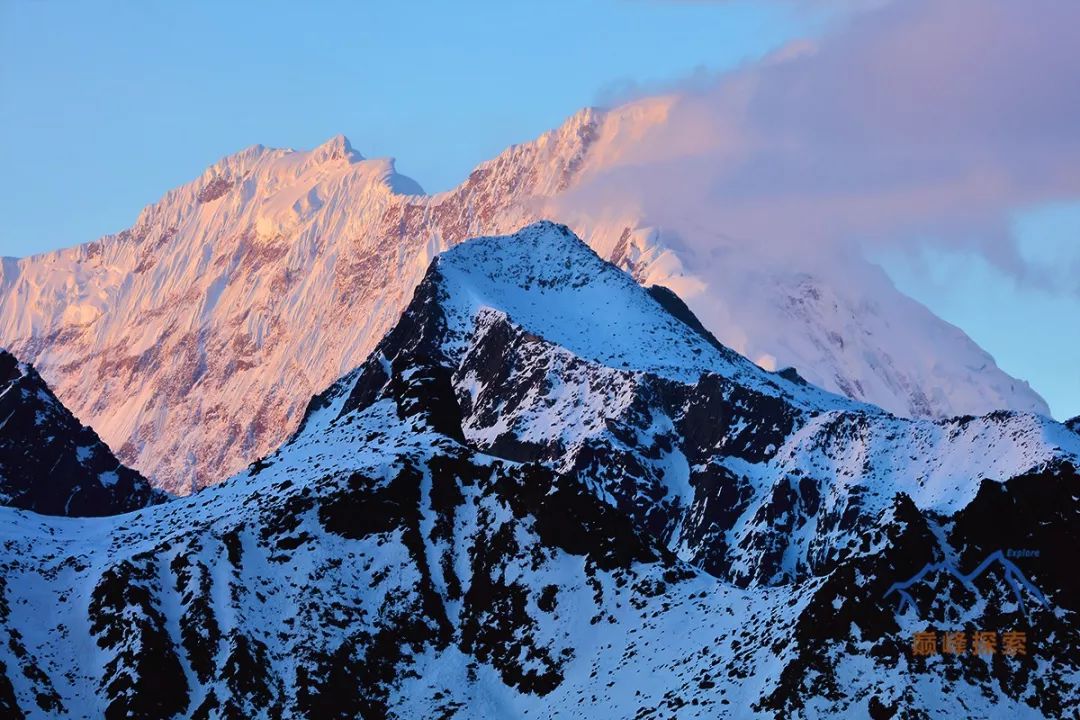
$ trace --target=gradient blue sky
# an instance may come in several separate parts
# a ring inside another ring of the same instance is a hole
[[[779,6],[737,2],[714,4],[605,0],[593,1],[446,3],[317,2],[146,2],[80,3],[0,0],[0,156],[7,171],[0,178],[0,254],[19,256],[81,242],[128,227],[140,208],[171,188],[192,179],[216,159],[253,144],[306,149],[342,132],[364,156],[396,156],[399,168],[431,193],[459,183],[478,162],[561,123],[568,115],[632,84],[672,81],[697,69],[722,70],[756,57],[805,31],[809,20]]]
[[[1035,266],[1057,271],[1057,283],[1028,285],[992,266],[980,255],[924,246],[919,255],[894,255],[878,258],[901,290],[924,303],[942,318],[958,326],[993,355],[1000,366],[1017,377],[1026,378],[1049,403],[1054,417],[1063,420],[1080,415],[1080,276],[1074,274],[1080,260],[1080,203],[1059,203],[1017,213],[1013,226],[1023,255]]]
[[[753,60],[797,37],[826,33],[836,19],[798,3],[742,2],[651,2],[644,0],[440,3],[145,2],[81,3],[0,0],[0,245],[0,255],[21,256],[87,241],[130,225],[141,207],[196,176],[215,159],[250,145],[310,147],[343,132],[365,156],[396,156],[399,169],[433,192],[453,186],[478,162],[554,126],[581,106],[602,103],[633,88],[660,87],[698,72],[721,72]],[[926,251],[880,257],[899,286],[987,347],[1006,371],[1030,380],[1060,419],[1080,413],[1080,288],[1053,291],[1017,281],[973,254],[929,246]],[[1064,203],[1017,212],[1015,228],[1031,258],[1051,266],[1076,262],[1080,237],[1080,206]]]

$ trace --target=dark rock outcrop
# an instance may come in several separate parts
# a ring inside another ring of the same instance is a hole
[[[0,504],[50,515],[99,516],[123,513],[163,501],[165,496],[152,488],[140,474],[121,464],[91,428],[82,425],[60,402],[33,368],[20,362],[11,354],[0,350]]]

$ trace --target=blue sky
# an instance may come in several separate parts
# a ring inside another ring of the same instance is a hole
[[[1017,213],[1014,226],[1024,258],[1050,276],[1025,282],[992,266],[981,255],[925,246],[917,255],[899,254],[879,258],[897,286],[935,311],[939,316],[961,328],[994,356],[999,366],[1014,375],[1028,380],[1047,400],[1055,417],[1063,420],[1080,415],[1080,276],[1075,272],[1080,265],[1080,203],[1058,203]]]
[[[310,147],[343,132],[365,156],[396,156],[399,169],[432,192],[454,186],[480,161],[556,125],[581,106],[605,102],[631,88],[660,87],[695,73],[727,71],[753,60],[795,38],[826,33],[837,18],[797,9],[807,4],[775,2],[652,2],[645,0],[438,3],[120,2],[100,4],[0,0],[0,218],[0,255],[20,256],[84,242],[131,225],[141,207],[196,176],[216,159],[250,145]],[[880,256],[897,284],[986,347],[1006,371],[1032,381],[1060,419],[1080,413],[1080,290],[1064,276],[1053,284],[1024,283],[959,245]],[[1032,262],[1049,268],[1080,267],[1080,206],[1062,202],[1016,212],[1014,228]]]
[[[582,106],[598,103],[628,84],[664,83],[702,68],[719,71],[756,57],[806,30],[808,20],[777,4],[651,2],[622,0],[486,3],[269,2],[119,3],[35,3],[0,0],[0,157],[8,171],[0,175],[0,254],[20,256],[85,241],[129,226],[140,208],[171,188],[192,179],[214,160],[252,144],[305,149],[343,132],[364,156],[396,156],[399,169],[430,191],[446,190],[465,178],[475,164],[555,126]]]

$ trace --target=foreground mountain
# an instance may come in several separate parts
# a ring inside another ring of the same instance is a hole
[[[0,504],[50,515],[97,516],[123,513],[163,500],[165,496],[151,488],[145,478],[120,463],[92,429],[81,424],[60,402],[32,367],[20,362],[8,352],[0,349]]]
[[[1080,541],[1080,436],[1045,418],[1007,413],[940,423],[903,420],[808,385],[794,373],[768,373],[717,343],[669,293],[643,290],[560,227],[541,223],[510,237],[473,240],[437,258],[420,283],[405,313],[367,361],[309,402],[299,431],[283,447],[218,487],[119,518],[71,521],[0,508],[0,664],[0,708],[14,717],[676,717],[1067,717],[1078,702],[1080,587],[1060,551]],[[993,635],[994,653],[944,652],[944,632],[962,632],[984,649]],[[1043,554],[1013,559],[1016,548]]]
[[[73,248],[22,260],[6,259],[0,267],[0,341],[37,366],[67,405],[96,428],[121,458],[164,488],[183,493],[222,479],[280,444],[296,426],[309,397],[364,360],[399,316],[435,254],[475,235],[508,232],[541,217],[565,217],[597,252],[648,285],[667,285],[685,299],[720,341],[772,369],[793,365],[810,382],[903,415],[939,417],[1011,409],[1049,414],[1046,405],[1027,385],[1007,376],[968,337],[896,291],[880,271],[855,258],[831,274],[799,266],[784,268],[755,254],[752,244],[725,250],[724,262],[706,267],[672,234],[632,208],[597,198],[583,206],[564,201],[589,178],[622,162],[644,134],[664,124],[670,100],[650,100],[610,111],[584,110],[536,141],[513,147],[477,168],[458,188],[428,197],[388,161],[364,159],[340,136],[308,153],[253,147],[214,164],[201,177],[145,209],[130,230]]]

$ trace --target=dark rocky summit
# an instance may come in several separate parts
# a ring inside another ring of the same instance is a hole
[[[99,516],[128,512],[164,500],[164,495],[154,490],[140,474],[120,463],[92,429],[81,424],[58,400],[35,370],[6,351],[0,350],[0,504],[50,515]]]

